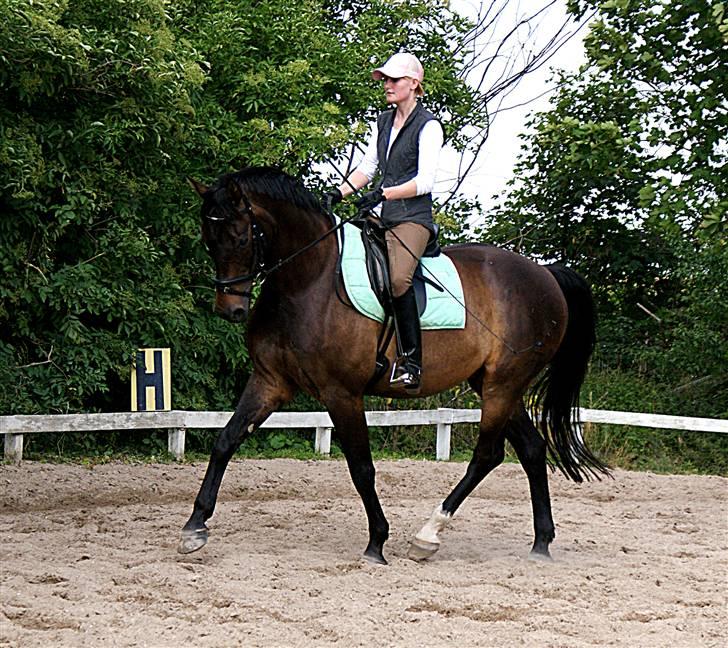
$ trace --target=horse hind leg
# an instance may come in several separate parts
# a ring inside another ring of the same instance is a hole
[[[535,539],[529,556],[530,560],[551,560],[549,546],[555,536],[555,529],[552,515],[548,482],[546,460],[547,446],[545,441],[536,429],[522,402],[505,428],[505,437],[512,446],[528,478],[533,512]]]
[[[479,437],[465,475],[443,502],[435,510],[427,522],[411,541],[407,557],[419,561],[429,558],[439,550],[441,543],[439,535],[448,525],[453,515],[465,499],[492,470],[502,463],[504,456],[504,425],[510,415],[513,407],[512,399],[504,395],[489,394],[487,408],[483,407],[481,417]]]
[[[412,542],[408,556],[416,560],[423,560],[433,555],[440,547],[439,533],[447,527],[454,513],[467,496],[489,472],[500,464],[503,458],[503,440],[509,440],[528,478],[533,512],[535,539],[528,559],[538,561],[551,561],[549,546],[556,534],[552,516],[546,466],[546,443],[534,426],[521,402],[513,415],[504,426],[502,435],[495,444],[483,443],[483,425],[481,421],[481,436],[465,476],[442,505],[438,506],[428,521]]]
[[[346,460],[353,483],[362,500],[368,520],[369,540],[364,555],[365,560],[374,564],[386,565],[387,562],[383,555],[383,547],[389,535],[389,525],[381,506],[375,487],[375,469],[371,453],[367,427],[362,398],[348,395],[326,398],[326,404]]]

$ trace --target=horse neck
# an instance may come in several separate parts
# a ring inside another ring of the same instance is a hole
[[[336,256],[336,243],[334,234],[329,235],[304,252],[300,251],[321,237],[332,227],[331,223],[322,215],[285,203],[272,203],[265,208],[272,217],[268,228],[263,225],[268,241],[266,257],[266,266],[271,267],[300,252],[273,272],[268,281],[285,286],[288,292],[308,286],[313,281],[320,277],[333,262]]]

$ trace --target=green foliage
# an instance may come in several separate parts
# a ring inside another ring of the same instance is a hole
[[[440,227],[438,238],[441,245],[447,245],[470,242],[471,238],[469,231],[468,223],[473,213],[482,213],[482,207],[477,199],[460,198],[456,199],[450,198],[442,205],[435,204],[433,217],[435,222]]]
[[[626,426],[586,424],[585,437],[590,447],[613,466],[631,469],[661,472],[694,472],[728,475],[728,436],[723,434],[688,431],[674,431]],[[606,367],[603,358],[597,355],[582,391],[582,406],[590,408],[682,415],[688,412],[697,412],[705,416],[726,417],[725,403],[715,403],[715,386],[697,381],[682,383],[654,371],[646,361],[642,366],[642,371],[638,372],[631,368],[627,371]]]
[[[724,3],[708,3],[703,0],[686,0],[679,3],[643,0],[639,2],[607,2],[601,4],[600,16],[586,41],[587,53],[606,78],[628,82],[639,94],[634,107],[641,139],[652,152],[644,190],[640,195],[641,205],[651,217],[674,219],[692,227],[699,225],[711,236],[725,234],[726,216],[728,209],[728,179],[726,175],[726,126],[728,91],[722,78],[728,61],[728,19],[724,11]]]
[[[463,148],[468,126],[486,123],[482,100],[456,76],[466,49],[467,24],[436,0],[399,3],[386,0],[306,0],[302,3],[144,0],[0,0],[0,394],[2,414],[128,410],[130,364],[137,346],[171,346],[174,407],[189,409],[230,409],[250,371],[243,331],[211,314],[210,264],[199,241],[198,200],[183,182],[186,174],[206,180],[246,164],[275,164],[316,184],[314,164],[338,155],[363,135],[370,118],[382,107],[381,89],[368,77],[371,67],[402,47],[417,53],[426,65],[427,104],[442,116],[449,142]],[[571,260],[593,283],[602,315],[600,345],[589,388],[603,407],[726,416],[726,292],[725,85],[719,76],[726,63],[728,25],[724,3],[612,0],[603,3],[588,43],[591,66],[580,75],[563,77],[553,112],[535,118],[510,196],[494,214],[485,236],[536,257]],[[165,434],[118,433],[91,435],[36,435],[27,439],[30,456],[147,451],[165,457]],[[599,448],[638,463],[651,451],[682,457],[691,466],[726,467],[717,460],[701,461],[702,453],[726,456],[725,447],[704,435],[674,435],[671,442],[639,441],[625,428],[611,430]],[[373,430],[373,445],[378,452],[433,455],[433,430]],[[262,430],[245,445],[244,453],[310,455],[313,434]],[[453,200],[437,210],[445,242],[460,242],[471,205]],[[476,406],[475,395],[462,388],[440,398],[402,403],[401,407]],[[465,425],[455,431],[454,452],[470,452],[477,428]],[[188,449],[207,453],[215,431],[190,431]],[[312,400],[300,396],[290,408],[319,409]],[[593,0],[572,2],[573,12],[587,11]],[[393,403],[371,402],[373,408],[384,409]]]
[[[587,65],[576,75],[561,75],[552,111],[534,116],[508,199],[494,215],[494,234],[501,240],[512,240],[528,253],[578,262],[597,286],[607,281],[617,290],[614,301],[645,297],[663,269],[672,264],[672,252],[663,240],[666,234],[678,231],[705,241],[724,236],[728,203],[726,120],[728,97],[723,71],[728,65],[727,24],[722,2],[712,6],[702,0],[688,0],[677,4],[661,0],[612,1],[599,3],[588,0],[570,3],[573,12],[599,9],[586,41]],[[634,288],[635,277],[645,285],[644,292]]]
[[[204,269],[195,241],[195,230],[180,217],[178,182],[189,136],[190,94],[203,83],[194,49],[175,43],[161,2],[3,2],[2,50],[0,121],[0,182],[2,189],[0,319],[4,362],[0,368],[2,412],[57,412],[127,407],[128,394],[119,393],[119,385],[127,383],[133,350],[138,346],[172,346],[176,358],[186,354],[185,346],[199,337],[216,338],[212,319],[201,331],[194,326],[200,320],[192,291],[182,288]],[[204,374],[219,363],[219,358],[202,347]],[[179,265],[174,262],[175,254],[187,260]],[[240,364],[245,357],[232,355],[233,362]]]
[[[598,10],[586,41],[587,63],[577,74],[556,76],[559,86],[550,111],[533,116],[509,191],[482,232],[484,239],[504,244],[538,259],[565,261],[584,274],[593,288],[600,318],[595,375],[615,374],[619,380],[601,382],[600,400],[610,400],[614,409],[724,417],[728,415],[728,349],[726,212],[728,207],[726,119],[727,91],[723,71],[728,64],[728,32],[723,3],[711,4],[696,0],[674,3],[649,0],[571,1],[570,7],[575,15]],[[615,399],[606,396],[632,376],[635,398],[626,391]]]
[[[404,45],[420,54],[428,69],[428,99],[435,110],[447,104],[446,127],[455,143],[466,124],[479,118],[471,91],[457,78],[458,54],[468,25],[435,0],[407,3],[312,0],[294,4],[271,0],[249,3],[148,0],[0,0],[0,257],[0,413],[40,413],[128,410],[130,365],[136,347],[167,346],[172,348],[173,407],[189,409],[229,409],[241,391],[249,370],[243,330],[212,315],[211,267],[199,238],[198,200],[184,180],[186,174],[206,180],[247,164],[274,164],[315,181],[311,165],[339,153],[362,134],[367,121],[383,105],[380,87],[370,80],[370,68]]]

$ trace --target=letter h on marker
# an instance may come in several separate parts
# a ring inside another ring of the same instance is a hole
[[[171,398],[169,349],[139,349],[136,355],[136,364],[132,376],[132,411],[140,411],[167,410],[171,408]],[[153,404],[148,401],[149,387],[154,394]]]

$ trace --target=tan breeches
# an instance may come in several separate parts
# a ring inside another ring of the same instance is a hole
[[[423,225],[411,222],[404,222],[387,231],[385,236],[386,240],[393,297],[399,297],[405,293],[412,284],[412,279],[420,258],[424,252],[430,237],[430,230]]]

